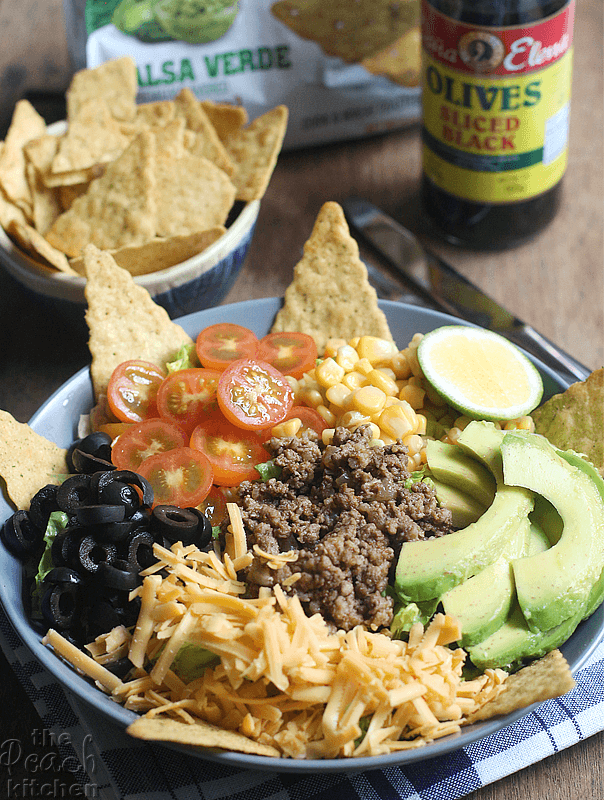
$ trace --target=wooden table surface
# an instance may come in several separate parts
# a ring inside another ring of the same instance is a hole
[[[351,194],[365,196],[402,221],[468,277],[518,315],[592,369],[604,364],[604,340],[602,122],[602,0],[580,0],[577,9],[569,168],[564,181],[564,203],[551,227],[527,245],[501,253],[472,253],[440,244],[430,231],[418,207],[417,192],[420,169],[419,133],[417,127],[366,140],[331,145],[282,154],[261,208],[256,233],[245,267],[225,302],[283,294],[321,204],[327,200],[342,200]],[[57,387],[90,360],[85,337],[35,303],[0,270],[0,407],[24,422]],[[69,72],[59,0],[42,3],[0,0],[0,68],[4,77],[15,74],[21,80],[2,83],[1,120],[7,117],[9,105],[27,90],[49,91],[64,88]],[[515,800],[519,798],[573,800],[604,799],[604,739],[600,733],[571,748],[471,794],[472,800]],[[39,718],[4,659],[0,657],[0,747],[8,738],[18,738],[28,751],[42,755],[53,748],[32,742],[32,731],[41,727]],[[45,71],[43,57],[53,36],[60,49],[52,54],[53,66]],[[6,767],[0,758],[0,797],[7,785]],[[31,777],[21,765],[13,769],[13,781]],[[71,779],[69,773],[57,773],[67,786]],[[34,46],[43,36],[44,54]],[[45,13],[43,32],[38,18]]]

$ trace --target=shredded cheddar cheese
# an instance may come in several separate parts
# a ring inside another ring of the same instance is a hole
[[[297,595],[289,596],[281,586],[260,589],[258,598],[244,598],[245,586],[236,576],[242,565],[252,563],[239,510],[235,504],[227,504],[231,522],[223,558],[177,543],[170,549],[153,545],[158,562],[144,572],[142,588],[132,593],[141,597],[140,615],[131,637],[122,631],[101,637],[88,648],[94,658],[66,650],[57,633],[49,632],[48,642],[126,707],[153,717],[167,715],[191,724],[200,719],[277,749],[283,755],[296,758],[328,758],[383,754],[417,747],[460,730],[465,718],[499,693],[507,676],[502,670],[488,670],[473,681],[463,681],[464,650],[448,646],[460,639],[460,629],[455,619],[438,613],[426,629],[420,624],[413,625],[407,642],[358,627],[350,631],[331,631],[321,615],[307,616]],[[186,684],[173,670],[174,660],[186,642],[193,642],[218,657],[198,678]],[[122,650],[127,643],[129,658],[136,667],[128,681],[120,681],[100,664],[109,649]],[[255,547],[254,552],[277,570],[283,563],[294,561],[297,553],[268,554]]]

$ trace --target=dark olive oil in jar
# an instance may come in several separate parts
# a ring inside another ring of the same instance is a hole
[[[476,249],[495,250],[515,246],[539,233],[554,217],[561,201],[562,177],[566,168],[572,67],[573,0],[422,0],[423,78],[423,150],[422,205],[439,234],[452,243]]]

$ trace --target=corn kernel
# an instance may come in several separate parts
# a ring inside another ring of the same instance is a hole
[[[416,417],[418,424],[417,433],[423,436],[426,434],[427,426],[427,416],[417,413]]]
[[[378,424],[383,433],[395,439],[402,438],[407,435],[414,432],[415,427],[410,421],[403,406],[399,405],[393,405],[383,410],[379,418]]]
[[[419,377],[423,377],[423,372],[419,364],[417,356],[417,348],[409,348],[405,351],[413,376]]]
[[[374,386],[368,385],[356,390],[353,394],[350,400],[350,404],[351,410],[356,410],[369,417],[380,412],[384,407],[386,400],[386,394],[380,389]]]
[[[396,396],[392,396],[388,395],[386,399],[385,407],[388,407],[392,405],[396,405],[400,404],[400,400]]]
[[[370,422],[369,425],[371,429],[372,437],[374,439],[379,439],[381,435],[381,433],[380,429],[377,424],[373,423],[375,422]]]
[[[409,347],[412,348],[417,348],[419,344],[423,338],[423,334],[419,333],[414,334],[414,335],[409,343]]]
[[[525,430],[532,433],[535,431],[534,421],[531,416],[523,416],[509,421],[508,421],[503,425],[504,430]]]
[[[304,374],[309,377],[307,378],[312,381],[316,381],[316,368],[313,368]]]
[[[356,350],[349,345],[345,344],[338,348],[337,353],[335,357],[338,364],[347,372],[351,371],[359,360],[359,356]]]
[[[299,418],[295,417],[275,425],[271,430],[271,435],[275,437],[295,437],[302,426],[302,422]]]
[[[323,431],[321,437],[322,437],[322,441],[324,445],[328,445],[332,442],[335,432],[335,428],[328,428]]]
[[[366,358],[370,361],[373,366],[384,366],[389,364],[396,352],[396,349],[392,342],[373,336],[361,336],[357,345],[356,349],[361,359]]]
[[[348,344],[352,347],[356,349],[357,348],[360,337],[356,336],[349,340]]]
[[[367,376],[370,383],[375,387],[380,388],[387,396],[395,396],[399,393],[395,382],[381,370],[373,369]]]
[[[386,432],[382,431],[381,435],[381,439],[384,445],[390,445],[395,443],[396,442],[396,438],[389,435]]]
[[[323,398],[321,394],[318,390],[311,388],[306,387],[302,387],[299,392],[300,400],[305,404],[313,408],[315,408],[319,405],[323,403]]]
[[[356,362],[355,366],[355,370],[366,376],[371,372],[374,368],[370,361],[366,358],[360,358],[358,362]]]
[[[336,417],[334,413],[324,405],[321,404],[316,407],[316,410],[327,424],[329,426],[333,427],[336,423]]]
[[[421,451],[423,446],[423,442],[422,437],[414,433],[407,436],[403,438],[403,444],[408,448],[408,452],[410,456],[414,456]]]
[[[455,427],[451,427],[447,432],[444,440],[451,444],[456,444],[458,439],[462,432],[459,428]]]
[[[418,453],[408,457],[408,464],[407,468],[411,471],[419,469],[422,463],[420,454]]]
[[[346,341],[342,338],[331,338],[333,339],[328,339],[326,345],[325,344],[324,356],[327,357],[335,358],[338,350],[341,346],[346,345]]]
[[[399,379],[403,379],[407,378],[412,374],[410,366],[404,350],[395,354],[392,358],[391,363],[391,367],[395,373],[396,377]]]
[[[425,396],[425,391],[419,387],[409,384],[402,388],[399,394],[399,399],[403,400],[409,403],[413,409],[418,409],[422,408]]]
[[[370,418],[358,411],[348,411],[339,419],[338,424],[353,431],[360,425],[370,423]]]
[[[369,384],[369,382],[366,376],[360,372],[354,370],[346,374],[342,380],[342,384],[351,391],[353,391]]]
[[[384,441],[382,439],[378,438],[374,438],[369,442],[369,446],[372,447],[384,447],[385,445]]]
[[[352,392],[344,383],[338,383],[328,388],[325,393],[325,396],[329,403],[340,408],[344,408],[346,398],[350,396]]]
[[[345,370],[332,358],[327,358],[318,365],[315,370],[317,383],[326,388],[341,382],[345,374]]]
[[[298,389],[298,380],[292,376],[288,375],[284,375],[285,379],[288,383],[292,389],[293,392],[296,393]]]
[[[463,415],[456,418],[454,422],[454,427],[456,427],[463,431],[471,421],[469,417]]]
[[[389,377],[392,381],[396,381],[396,375],[394,371],[391,367],[387,366],[383,366],[383,367],[376,368],[380,372]]]

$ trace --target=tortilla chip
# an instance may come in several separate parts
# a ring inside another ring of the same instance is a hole
[[[28,221],[23,212],[20,208],[6,198],[2,190],[0,188],[0,225],[6,230],[12,220],[16,220],[22,224],[28,224]]]
[[[256,742],[235,731],[222,729],[201,720],[191,724],[167,717],[149,717],[143,716],[128,726],[126,732],[136,738],[148,741],[162,741],[207,748],[217,748],[224,750],[240,752],[273,757],[279,757],[280,753],[276,748]]]
[[[247,201],[259,199],[264,195],[277,161],[287,127],[288,111],[286,106],[281,105],[274,108],[257,118],[248,127],[241,127],[229,135],[224,142],[229,155],[237,166],[237,170],[232,179],[237,191],[236,199]]]
[[[366,267],[359,257],[358,245],[350,235],[342,208],[336,202],[328,202],[323,205],[315,222],[311,236],[304,246],[304,254],[294,269],[294,280],[286,290],[284,304],[276,316],[271,331],[301,331],[311,335],[315,340],[319,353],[323,352],[329,338],[343,338],[347,340],[357,335],[372,335],[393,341],[385,315],[378,307],[376,292],[369,283]]]
[[[245,108],[227,103],[215,103],[210,100],[203,100],[200,104],[207,115],[222,142],[230,135],[247,123],[248,119],[248,115]]]
[[[583,455],[604,475],[604,367],[592,372],[586,381],[574,383],[563,393],[555,395],[532,412],[536,432],[544,436],[557,447],[563,450],[571,449]]]
[[[70,265],[64,253],[55,248],[35,229],[29,225],[20,223],[16,220],[12,220],[7,227],[7,232],[17,243],[22,249],[36,257],[41,257],[57,269],[62,272],[69,274],[76,274]]]
[[[54,247],[73,257],[79,256],[83,248],[91,243],[102,249],[116,249],[129,245],[139,245],[155,237],[157,205],[155,199],[155,137],[150,132],[142,132],[117,160],[106,166],[104,175],[91,183],[88,192],[75,200],[69,210],[60,215],[47,233],[46,238]]]
[[[158,156],[161,154],[174,160],[182,157],[185,153],[184,137],[185,131],[185,123],[183,118],[178,118],[170,121],[163,125],[151,126],[147,129],[154,134],[156,139],[156,152]]]
[[[140,123],[149,126],[163,126],[175,118],[175,107],[173,101],[157,101],[142,104],[137,106],[136,110],[135,123]]]
[[[235,170],[235,166],[226,151],[207,115],[190,89],[184,87],[174,99],[176,115],[184,117],[187,128],[197,134],[193,141],[194,145],[189,148],[192,154],[204,157],[231,176]]]
[[[112,118],[107,105],[97,99],[81,102],[77,117],[70,122],[65,134],[59,138],[57,153],[53,159],[50,171],[54,174],[86,169],[113,161],[126,149],[133,137],[124,134],[118,122]]]
[[[27,216],[31,218],[32,198],[26,174],[26,162],[23,148],[27,142],[43,135],[46,130],[46,125],[44,120],[27,100],[19,100],[16,105],[0,157],[0,184],[8,199],[24,211]]]
[[[216,226],[208,230],[183,236],[177,236],[169,238],[159,238],[137,247],[126,247],[119,250],[108,251],[113,257],[117,264],[134,276],[146,274],[159,271],[183,262],[203,251],[226,232],[226,228],[222,226]],[[71,266],[78,274],[85,275],[84,259],[80,257],[71,261]]]
[[[33,165],[29,161],[26,165],[26,173],[32,197],[32,217],[33,225],[40,234],[44,234],[51,226],[62,211],[58,191],[59,190],[46,187],[41,176]]]
[[[75,185],[89,182],[93,179],[101,176],[104,171],[103,165],[96,165],[87,169],[77,170],[53,174],[51,171],[52,163],[59,147],[60,141],[59,137],[47,134],[30,141],[25,145],[24,150],[27,159],[37,170],[45,186],[51,188],[66,185]]]
[[[75,73],[66,94],[67,106],[67,117],[70,124],[78,118],[84,105],[90,100],[103,101],[107,104],[110,113],[116,120],[132,121],[136,115],[137,71],[134,59],[128,55],[124,57],[108,61],[93,69],[84,69]]]
[[[381,75],[402,86],[409,87],[415,87],[419,85],[420,79],[421,57],[421,35],[419,27],[413,27],[396,41],[383,50],[369,57],[362,60],[361,64],[369,72],[375,75]]]
[[[574,689],[575,683],[568,664],[559,650],[553,650],[542,658],[506,678],[503,687],[503,691],[472,714],[467,717],[466,724],[470,724],[497,716],[508,714],[531,705],[561,696]]]
[[[187,154],[176,160],[165,154],[158,154],[156,163],[157,233],[159,237],[182,235],[205,230],[216,225],[224,225],[235,198],[235,188],[228,176],[208,159]]]
[[[153,301],[147,290],[136,284],[129,272],[119,267],[109,253],[100,251],[92,244],[85,248],[83,255],[86,275],[85,295],[87,302],[86,321],[89,328],[89,348],[92,356],[91,375],[96,398],[105,393],[113,370],[124,361],[132,359],[143,359],[163,367],[184,344],[192,344],[192,340],[179,325],[171,321],[167,312]]]
[[[65,185],[56,187],[61,211],[65,211],[69,209],[76,198],[81,196],[86,193],[91,183],[87,182],[85,183],[79,183],[72,185]]]
[[[9,412],[0,410],[0,474],[5,480],[9,497],[19,509],[29,509],[31,499],[41,487],[49,483],[60,484],[69,471],[66,460],[67,450],[59,447],[35,432],[28,424],[18,422]]]
[[[330,0],[280,0],[271,6],[271,13],[299,36],[318,43],[326,54],[339,57],[348,62],[358,62],[383,50],[394,43],[411,27],[419,24],[419,3],[415,0]]]

